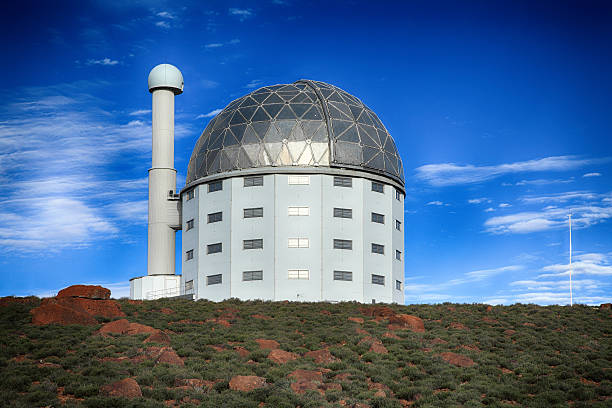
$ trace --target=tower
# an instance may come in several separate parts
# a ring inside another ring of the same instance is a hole
[[[175,274],[175,232],[181,228],[179,197],[176,193],[176,171],[174,167],[174,96],[183,93],[183,76],[177,68],[168,64],[160,64],[152,69],[148,78],[148,88],[152,95],[152,165],[148,172],[149,181],[148,210],[148,233],[147,276],[131,279],[130,294],[132,299],[141,299],[163,297],[178,295],[180,277]]]

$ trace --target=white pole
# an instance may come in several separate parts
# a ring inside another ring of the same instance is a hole
[[[572,279],[572,216],[570,212],[569,217],[569,267],[570,289],[570,306],[573,306],[573,300]]]

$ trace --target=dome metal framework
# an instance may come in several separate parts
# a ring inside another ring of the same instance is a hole
[[[361,170],[390,177],[404,187],[404,178],[402,162],[393,139],[376,114],[355,97],[333,85],[311,80],[300,80],[293,83],[263,87],[232,102],[210,122],[198,140],[189,161],[186,185],[194,184],[199,179],[225,172],[246,169],[285,166],[323,166]]]

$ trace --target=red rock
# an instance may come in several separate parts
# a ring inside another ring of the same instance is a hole
[[[274,349],[269,353],[267,358],[272,361],[278,364],[284,364],[289,361],[296,360],[300,356],[295,353],[289,352],[282,350],[278,349]]]
[[[308,357],[313,358],[316,364],[328,364],[336,360],[332,354],[326,349],[322,349],[320,350],[310,351],[306,353],[305,352],[305,357]]]
[[[364,335],[369,335],[369,332],[368,332],[360,327],[356,327],[355,332],[356,330],[356,333]]]
[[[415,316],[410,315],[406,314],[398,314],[389,317],[389,328],[398,329],[407,329],[416,332],[421,333],[425,332],[423,320]]]
[[[443,344],[447,344],[448,342],[442,339],[438,338],[434,338],[434,339],[430,341],[430,344],[433,345]]]
[[[116,334],[125,334],[129,330],[130,322],[126,319],[121,319],[112,321],[103,325],[96,333],[103,334],[113,333]]]
[[[505,334],[510,336],[516,333],[516,331],[511,329],[508,329],[504,331],[504,335]]]
[[[270,349],[272,350],[277,349],[281,346],[280,345],[277,341],[273,340],[261,339],[255,339],[255,340],[262,349]]]
[[[308,390],[314,390],[319,391],[320,395],[324,393],[320,390],[318,390],[318,385],[312,382],[308,381],[299,381],[291,383],[290,388],[297,394],[303,394]]]
[[[0,307],[4,307],[13,304],[17,303],[21,304],[32,303],[36,302],[38,300],[36,298],[32,296],[28,297],[20,297],[8,296],[6,297],[1,297],[0,300]]]
[[[323,379],[320,371],[309,370],[297,369],[288,375],[289,378],[292,378],[298,381],[313,381],[321,383]]]
[[[400,339],[400,337],[396,335],[396,334],[389,331],[383,334],[383,337],[396,339]]]
[[[480,352],[481,351],[477,346],[473,345],[461,345],[460,347],[467,350]]]
[[[451,322],[449,326],[449,328],[460,330],[469,330],[469,328],[461,323],[457,322]]]
[[[524,325],[523,326],[533,327],[537,327],[537,325],[533,323],[527,322],[522,324]]]
[[[370,348],[369,351],[372,352],[379,354],[388,354],[388,351],[385,346],[381,343],[372,343]]]
[[[125,316],[120,307],[119,303],[114,300],[97,300],[73,297],[65,297],[56,299],[57,303],[89,314],[93,316],[100,316],[111,319],[113,318]]]
[[[206,322],[210,322],[218,324],[225,327],[231,327],[231,323],[227,320],[222,318],[210,318],[212,319],[207,319]]]
[[[174,310],[173,310],[169,308],[162,308],[158,311],[161,313],[167,315],[174,314]]]
[[[353,317],[348,317],[348,320],[353,322],[362,324],[364,323],[364,319],[363,318]]]
[[[157,332],[159,330],[149,326],[137,323],[130,323],[127,333],[129,335],[144,334],[149,333],[153,334]]]
[[[272,317],[259,314],[254,314],[250,316],[253,318],[264,320],[272,320]]]
[[[370,378],[367,378],[366,380],[368,387],[369,390],[377,390],[377,396],[379,396],[386,397],[387,395],[391,396],[395,396],[394,395],[390,388],[386,385],[381,383],[373,382],[372,382]],[[378,393],[382,391],[382,395]]]
[[[319,312],[321,313],[321,314],[330,316],[333,314],[329,311],[327,310],[323,310]]]
[[[372,306],[370,307],[364,307],[360,308],[361,313],[367,316],[374,317],[380,317],[387,318],[396,314],[394,310],[387,306]]]
[[[248,357],[250,354],[250,353],[246,348],[239,346],[235,346],[234,349],[239,355],[240,356],[244,358]]]
[[[335,390],[338,391],[342,391],[342,387],[341,384],[335,383],[324,383],[319,387],[325,391]]]
[[[491,312],[493,309],[494,308],[490,305],[488,305],[486,309],[486,312]]]
[[[39,325],[55,324],[66,325],[75,324],[82,325],[95,325],[99,322],[90,315],[86,313],[64,306],[57,304],[49,303],[30,310],[32,317],[32,325]]]
[[[374,396],[377,397],[381,397],[385,398],[386,397],[386,393],[382,390],[379,390],[375,392]]]
[[[146,339],[145,338],[144,343],[153,343],[151,342],[169,345],[171,344],[171,340],[169,335],[160,330],[158,330],[152,334]]]
[[[600,309],[605,310],[611,310],[612,308],[612,303],[604,303],[600,305]]]
[[[347,381],[351,376],[351,374],[349,373],[340,373],[335,376],[334,379],[338,381]]]
[[[184,366],[184,362],[176,353],[170,346],[163,348],[156,361],[158,363],[167,363],[165,364]]]
[[[442,359],[450,364],[462,367],[470,367],[476,364],[471,358],[458,354],[451,352],[445,352],[438,354]]]
[[[58,298],[67,297],[78,297],[92,299],[109,299],[111,294],[110,290],[98,285],[99,286],[89,285],[73,285],[59,291],[56,297]]]
[[[210,389],[215,385],[215,381],[210,381],[199,379],[192,378],[194,379],[175,379],[175,387],[201,388],[205,388]]]
[[[251,391],[255,389],[262,388],[266,386],[266,379],[261,377],[255,376],[235,376],[230,380],[229,384],[229,388],[236,391]]]
[[[210,345],[210,347],[214,349],[214,350],[218,352],[222,352],[226,350],[225,349],[223,346],[215,345]]]
[[[127,378],[101,387],[100,392],[104,395],[118,397],[122,397],[130,399],[140,397],[142,397],[142,392],[140,387],[136,381],[130,378]]]

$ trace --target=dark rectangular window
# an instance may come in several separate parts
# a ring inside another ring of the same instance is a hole
[[[190,200],[194,198],[194,190],[189,190],[191,191],[188,191],[186,196],[188,201],[189,200]]]
[[[372,243],[371,246],[371,252],[373,253],[380,254],[384,254],[384,245],[383,245]]]
[[[378,275],[372,274],[372,284],[383,285],[385,285],[385,277],[381,275]]]
[[[223,185],[222,184],[222,180],[218,180],[220,181],[216,181],[208,183],[208,193],[222,190]]]
[[[207,245],[207,254],[211,254],[218,253],[222,252],[222,243],[214,243],[216,244],[211,244]]]
[[[216,213],[211,213],[207,215],[207,219],[208,223],[213,223],[222,221],[222,212],[214,212]]]
[[[334,270],[333,273],[334,280],[347,281],[352,281],[352,272],[348,271],[338,271]]]
[[[216,274],[214,275],[208,275],[207,278],[207,285],[221,284],[222,282],[222,274]]]
[[[371,221],[377,223],[384,224],[384,215],[382,214],[372,212],[371,215]]]
[[[243,274],[243,281],[248,281],[263,280],[263,273],[262,269],[257,271],[244,271]]]
[[[352,187],[352,178],[348,177],[346,177],[334,176],[334,186],[343,187]]]
[[[252,218],[263,217],[263,209],[264,208],[261,207],[257,208],[245,208],[243,213],[244,218]]]
[[[401,231],[401,225],[402,223],[398,220],[396,220],[395,225],[396,230]]]
[[[375,192],[382,193],[384,193],[384,185],[381,183],[376,182],[372,182],[371,190]]]
[[[250,176],[248,177],[244,177],[244,187],[263,186],[263,176]]]
[[[395,256],[397,260],[401,261],[401,253],[402,255],[401,251],[397,250],[396,249],[396,254]]]
[[[193,280],[190,280],[185,282],[185,291],[189,291],[193,290]]]
[[[194,228],[194,220],[192,219],[190,220],[188,220],[186,224],[185,230],[188,231]]]
[[[194,253],[193,249],[186,251],[186,259],[187,261],[193,259],[194,255]]]
[[[396,280],[396,288],[397,290],[401,290],[402,288],[402,282],[398,280]]]
[[[342,208],[334,208],[334,212],[333,215],[334,217],[343,218],[352,218],[352,209]]]
[[[333,241],[333,245],[334,249],[339,249],[352,250],[352,240],[334,239]]]
[[[396,195],[396,200],[401,201],[401,197],[402,195],[400,191],[396,189],[395,191]]]
[[[248,240],[243,240],[243,249],[247,250],[248,249],[262,249],[263,247],[263,239],[252,239]]]

